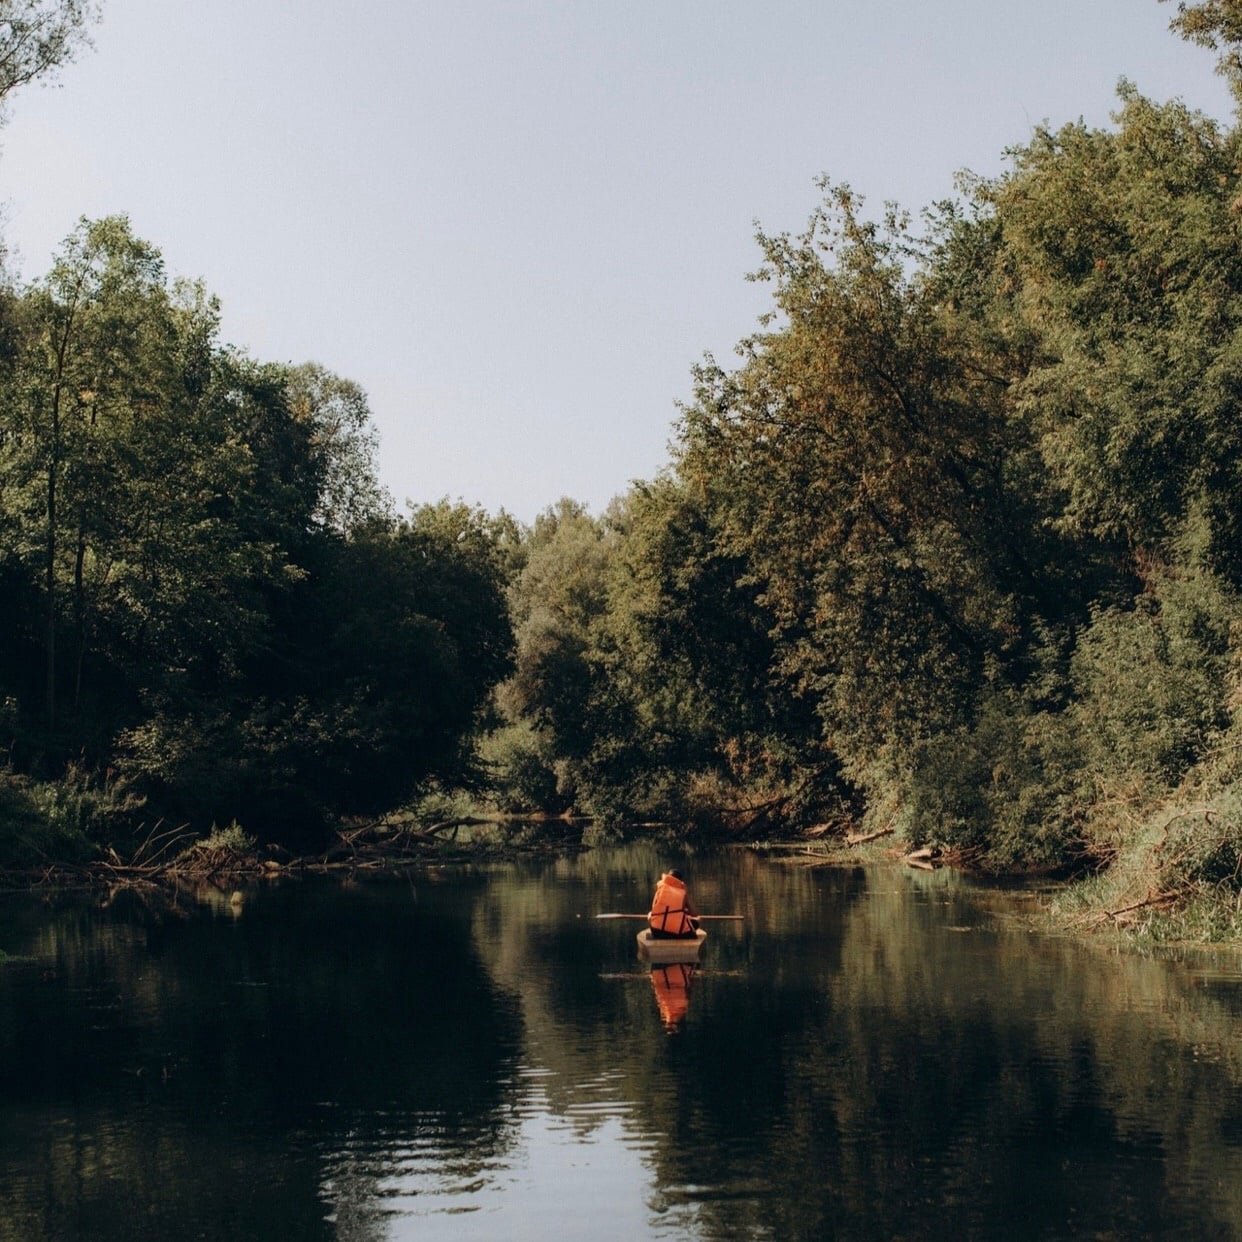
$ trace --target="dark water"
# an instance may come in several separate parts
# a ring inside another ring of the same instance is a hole
[[[186,893],[171,907],[130,894],[0,897],[0,1114],[0,1239],[550,1239],[1242,1238],[1242,972],[1228,960],[1151,961],[1028,931],[1029,894],[988,891],[947,872],[811,869],[735,851],[687,860],[700,908],[745,913],[743,923],[714,923],[697,972],[655,975],[635,957],[636,923],[595,921],[599,910],[642,910],[664,859],[646,847],[594,851],[569,861],[432,872],[380,883],[289,882],[249,892],[241,909]]]

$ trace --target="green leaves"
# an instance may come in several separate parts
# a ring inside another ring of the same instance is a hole
[[[1218,72],[1228,78],[1236,96],[1242,99],[1242,5],[1236,0],[1206,0],[1192,4],[1179,0],[1176,16],[1169,26],[1191,42],[1219,52]]]
[[[99,5],[91,0],[0,0],[0,102],[13,90],[31,81],[51,75],[57,68],[71,60],[78,50],[88,42],[88,26],[98,18]]]
[[[307,830],[338,812],[386,809],[426,780],[471,778],[470,737],[492,687],[510,668],[511,634],[505,610],[505,524],[452,505],[429,506],[396,523],[374,475],[375,438],[363,389],[315,364],[294,368],[257,363],[219,342],[219,307],[200,284],[168,283],[159,251],[135,236],[124,217],[82,223],[66,242],[47,278],[19,296],[9,320],[14,329],[10,372],[0,380],[0,580],[11,585],[0,657],[0,694],[25,742],[20,752],[53,770],[67,755],[121,771],[153,811],[197,822],[245,817],[268,827],[298,819]],[[38,719],[39,682],[28,667],[36,653],[42,663],[43,720]]]

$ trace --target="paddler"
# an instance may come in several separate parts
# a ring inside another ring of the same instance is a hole
[[[689,895],[685,879],[679,870],[674,869],[662,874],[656,888],[648,918],[648,922],[652,937],[660,939],[694,937],[698,927],[698,914]]]

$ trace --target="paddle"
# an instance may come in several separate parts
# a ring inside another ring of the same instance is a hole
[[[598,919],[648,919],[648,914],[614,913],[603,913],[594,916]],[[741,920],[745,917],[740,914],[719,914],[717,915],[704,915],[692,916],[699,920]]]

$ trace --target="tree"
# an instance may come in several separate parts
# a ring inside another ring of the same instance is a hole
[[[1242,104],[1242,4],[1237,0],[1204,0],[1200,3],[1189,4],[1179,0],[1177,14],[1169,26],[1187,40],[1206,48],[1219,52],[1218,71],[1227,78],[1234,95]]]
[[[615,507],[614,521],[622,537],[609,571],[608,613],[595,639],[606,685],[629,705],[623,734],[606,740],[618,804],[641,808],[647,818],[709,820],[749,832],[778,811],[788,821],[805,812],[821,819],[839,789],[831,759],[825,755],[813,709],[806,697],[787,694],[776,672],[772,617],[745,560],[723,548],[715,522],[721,510],[673,477],[634,487]]]
[[[88,597],[92,570],[106,578],[108,558],[97,555],[96,545],[115,520],[118,446],[145,404],[158,404],[165,379],[162,346],[171,325],[159,252],[135,238],[123,216],[93,223],[83,222],[67,242],[47,279],[27,298],[28,346],[18,366],[6,465],[27,483],[27,499],[34,504],[36,480],[41,512],[44,609],[45,713],[48,729],[55,729],[60,678],[57,638],[64,614],[69,612],[75,639],[74,700],[80,692],[80,671],[86,640]]]
[[[309,448],[317,470],[319,495],[314,514],[315,521],[333,530],[343,532],[361,527],[386,515],[392,504],[375,479],[378,441],[365,392],[358,384],[333,374],[318,364],[308,363],[290,369],[287,377],[288,397],[294,417],[310,430]]]
[[[604,615],[607,605],[606,566],[616,540],[603,523],[591,517],[582,505],[565,498],[538,516],[528,539],[524,567],[510,590],[510,608],[516,640],[516,667],[504,691],[504,699],[516,715],[530,717],[539,728],[555,731],[559,755],[578,755],[591,741],[587,718],[592,677],[589,657],[592,626]]]
[[[1137,559],[1158,555],[1194,511],[1207,510],[1213,559],[1222,570],[1236,563],[1242,524],[1234,467],[1241,445],[1237,421],[1239,313],[1235,291],[1242,276],[1236,245],[1238,138],[1178,103],[1158,106],[1124,85],[1118,131],[1109,133],[1075,125],[1038,135],[1013,155],[1014,171],[986,190],[1003,237],[1003,265],[1023,296],[1014,310],[1042,340],[1041,354],[1014,394],[1066,503],[1059,524],[1072,535],[1112,541]]]
[[[744,343],[744,366],[731,375],[709,362],[698,370],[696,400],[686,411],[678,469],[691,488],[702,488],[720,507],[721,548],[743,559],[774,622],[777,672],[792,693],[816,699],[830,746],[858,769],[883,746],[904,745],[929,728],[944,727],[970,711],[971,689],[1021,629],[1018,592],[1028,590],[1021,509],[1007,505],[1005,383],[957,364],[944,318],[909,268],[915,244],[903,219],[891,214],[885,227],[864,221],[849,189],[828,187],[827,202],[800,239],[761,237],[781,325]]]
[[[89,43],[88,26],[98,18],[99,5],[92,0],[0,0],[0,109],[11,91],[36,79],[49,77],[61,66],[71,61],[80,49]]]
[[[126,764],[165,812],[197,820],[237,816],[285,839],[314,837],[327,819],[337,815],[380,812],[398,804],[432,779],[454,786],[475,779],[472,745],[477,724],[496,684],[510,669],[511,633],[505,608],[503,571],[493,524],[479,511],[443,504],[415,510],[408,521],[379,523],[347,536],[321,531],[309,541],[298,577],[291,584],[272,621],[273,650],[248,675],[202,698],[169,702],[125,737]]]

